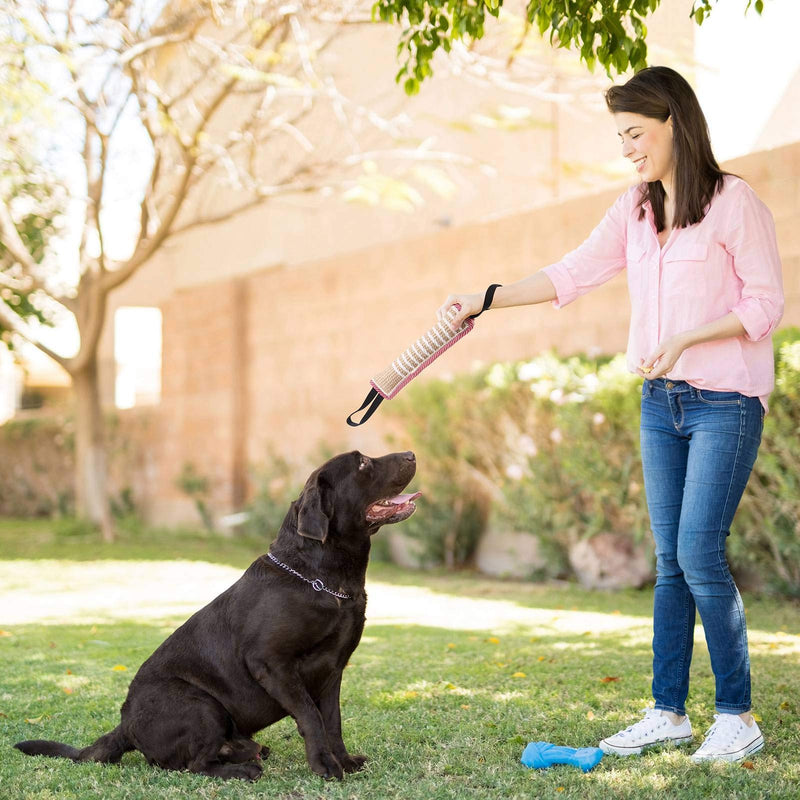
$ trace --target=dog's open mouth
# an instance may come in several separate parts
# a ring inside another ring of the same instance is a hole
[[[416,509],[415,500],[421,496],[421,492],[406,494],[400,494],[394,497],[381,500],[367,508],[366,517],[368,522],[387,524],[403,521],[412,515]]]

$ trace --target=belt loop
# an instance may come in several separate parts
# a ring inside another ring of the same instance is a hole
[[[652,381],[645,379],[644,382],[645,386],[646,396],[648,398],[652,396]]]

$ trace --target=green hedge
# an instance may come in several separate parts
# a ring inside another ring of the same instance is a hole
[[[735,534],[730,540],[731,557],[735,564],[752,567],[761,577],[765,584],[783,593],[800,597],[800,329],[792,328],[780,332],[776,339],[776,389],[770,398],[770,413],[766,416],[762,442],[755,468],[735,521]]]
[[[603,532],[622,534],[649,545],[650,539],[639,452],[640,379],[626,370],[623,356],[598,360],[579,356],[562,359],[550,353],[525,362],[497,364],[447,380],[418,381],[386,407],[406,431],[402,443],[417,451],[427,514],[413,517],[403,530],[421,541],[429,558],[439,563],[468,564],[483,526],[489,516],[501,524],[537,534],[551,553],[551,574],[568,574],[566,551],[574,541]],[[775,337],[776,381],[757,465],[736,518],[728,549],[732,567],[762,587],[800,596],[800,402],[800,329],[787,329]]]
[[[71,512],[74,506],[73,469],[74,438],[70,425],[62,419],[39,419],[12,420],[0,426],[0,516],[25,517],[47,517]]]
[[[75,463],[74,420],[68,415],[50,417],[43,416],[10,420],[0,426],[0,516],[21,518],[67,516],[74,513],[75,505],[74,477]],[[145,473],[149,443],[157,436],[152,414],[147,411],[122,415],[113,413],[106,416],[106,436],[109,465],[109,487],[112,510],[118,517],[136,513],[139,500],[136,488],[142,484],[142,477]]]

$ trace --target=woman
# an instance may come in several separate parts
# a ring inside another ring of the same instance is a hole
[[[763,737],[752,716],[749,660],[743,603],[727,566],[725,546],[729,528],[755,460],[774,375],[771,335],[783,313],[781,269],[771,214],[744,181],[720,170],[711,149],[706,121],[691,86],[673,69],[652,66],[606,93],[606,103],[616,122],[624,156],[632,162],[642,181],[617,200],[587,240],[562,260],[525,279],[495,290],[492,309],[551,301],[560,308],[626,269],[632,308],[627,357],[629,370],[642,376],[641,448],[647,501],[656,548],[657,576],[654,596],[653,705],[639,722],[599,742],[603,751],[620,755],[639,754],[648,745],[690,742],[693,733],[685,711],[696,609],[700,613],[716,682],[716,718],[692,760],[737,761],[763,748]],[[438,316],[458,302],[462,308],[451,324],[457,328],[465,317],[481,312],[485,298],[482,294],[449,295]]]

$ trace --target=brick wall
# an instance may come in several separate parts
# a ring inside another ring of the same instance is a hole
[[[379,412],[364,428],[351,429],[344,418],[361,403],[371,378],[434,322],[436,309],[450,291],[479,291],[491,282],[510,283],[556,260],[583,240],[624,186],[600,194],[329,259],[254,272],[227,281],[177,290],[163,303],[164,324],[162,436],[152,494],[146,499],[150,517],[166,522],[195,518],[190,502],[173,485],[184,463],[190,462],[213,481],[213,505],[220,513],[238,508],[247,494],[248,466],[262,462],[270,450],[309,467],[321,444],[333,450],[356,448],[379,455],[390,424]],[[477,361],[524,359],[551,347],[564,354],[595,349],[608,353],[625,349],[629,316],[626,279],[623,274],[561,312],[544,306],[510,309],[483,316],[475,331],[427,370],[420,381],[469,368]],[[774,214],[783,261],[787,304],[783,325],[800,322],[800,143],[744,157],[724,166],[749,181]]]

